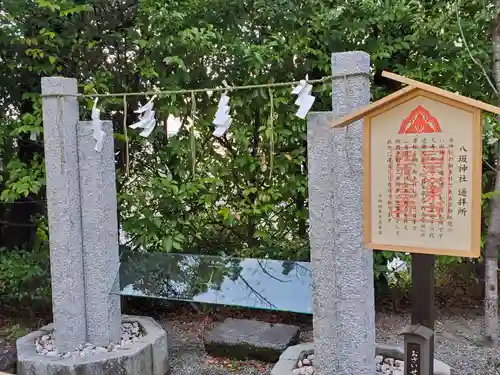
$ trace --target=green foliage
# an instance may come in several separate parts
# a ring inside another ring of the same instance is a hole
[[[50,283],[47,246],[44,251],[38,252],[22,250],[11,251],[4,249],[0,249],[0,303],[13,304],[26,300],[31,301],[46,302],[50,296]]]
[[[471,59],[471,53],[490,76],[491,47],[490,24],[495,12],[490,0],[461,1],[457,16],[456,3],[443,0],[362,0],[340,1],[308,0],[271,1],[253,0],[181,0],[173,3],[165,0],[76,1],[70,0],[3,0],[0,5],[0,59],[0,104],[7,109],[0,117],[0,244],[12,249],[17,245],[37,252],[46,245],[45,195],[43,142],[29,140],[31,132],[43,132],[39,97],[41,76],[60,75],[78,78],[82,92],[134,92],[159,88],[178,89],[222,86],[224,78],[231,86],[295,80],[306,76],[317,78],[331,73],[331,51],[363,50],[371,54],[373,68],[373,98],[377,99],[397,89],[397,85],[380,77],[381,70],[389,70],[488,102],[494,102],[495,96],[482,71]],[[149,251],[168,251],[305,260],[309,258],[306,123],[293,115],[296,110],[288,88],[273,89],[273,112],[278,116],[270,123],[271,110],[269,92],[265,90],[230,91],[234,121],[229,135],[219,139],[213,138],[211,124],[218,102],[218,94],[196,93],[194,106],[189,95],[162,96],[155,101],[159,127],[146,142],[132,130],[128,131],[131,176],[125,176],[125,136],[123,132],[123,104],[119,97],[100,101],[103,117],[109,116],[115,122],[115,145],[117,153],[120,223],[135,245]],[[484,205],[492,195],[494,155],[499,132],[497,121],[488,117],[485,121]],[[330,83],[314,87],[315,110],[331,109]],[[387,283],[385,273],[387,261],[394,256],[388,252],[375,252],[375,278],[380,285]],[[165,136],[161,126],[170,114],[180,118],[182,125],[177,136]],[[28,253],[10,249],[2,254],[16,264],[34,265]],[[138,98],[130,97],[127,104],[128,124],[134,121]],[[82,116],[88,116],[92,102],[80,101]],[[19,281],[10,281],[11,296],[20,286]],[[453,262],[457,259],[443,258],[439,262]],[[466,36],[470,52],[465,46],[462,34]]]

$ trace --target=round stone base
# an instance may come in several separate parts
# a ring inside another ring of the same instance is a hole
[[[273,368],[270,375],[294,375],[294,370],[296,367],[299,360],[302,360],[314,353],[314,343],[306,343],[288,347],[279,358],[279,360]],[[376,351],[376,356],[390,357],[396,360],[404,360],[404,353],[403,349],[393,345],[377,344]],[[434,375],[450,375],[451,371],[450,367],[441,361],[434,360]],[[375,363],[375,357],[374,359],[374,365]]]
[[[164,375],[168,373],[168,359],[167,336],[165,330],[151,318],[135,316],[122,316],[122,322],[138,322],[144,332],[144,336],[140,338],[138,342],[132,343],[115,351],[96,354],[91,356],[63,358],[40,355],[36,352],[36,339],[53,331],[53,324],[48,325],[17,340],[17,351],[18,355],[17,374],[22,375],[151,375]]]

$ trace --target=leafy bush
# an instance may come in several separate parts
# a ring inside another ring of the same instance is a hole
[[[373,100],[397,89],[392,83],[380,79],[380,70],[389,70],[485,101],[495,98],[480,69],[471,69],[470,52],[456,41],[462,40],[454,9],[447,0],[386,2],[362,0],[336,5],[329,1],[233,1],[229,6],[226,2],[201,0],[178,1],[148,0],[137,2],[94,0],[91,6],[75,0],[4,0],[0,4],[2,58],[10,63],[0,66],[0,102],[5,110],[0,117],[0,247],[9,248],[0,251],[0,297],[2,301],[48,296],[48,256],[44,218],[46,213],[41,110],[40,76],[77,77],[85,92],[134,92],[164,89],[222,87],[224,78],[231,86],[290,81],[304,77],[317,78],[331,74],[331,52],[362,49],[371,55],[374,77]],[[229,136],[216,139],[210,135],[219,95],[197,92],[194,98],[189,95],[161,95],[154,103],[160,125],[170,114],[181,119],[182,127],[175,137],[166,136],[159,125],[146,143],[130,129],[126,148],[121,98],[100,100],[103,118],[112,116],[115,123],[121,225],[135,244],[149,251],[177,251],[250,257],[305,260],[309,259],[306,123],[297,119],[289,87],[273,90],[274,105],[271,109],[270,90],[230,91],[234,120]],[[489,0],[468,0],[460,3],[463,33],[473,42],[473,55],[487,67],[491,58],[490,21],[495,12]],[[390,287],[387,265],[396,254],[376,251],[374,255],[375,282],[378,289]],[[487,122],[484,161],[494,166],[496,152],[492,145],[499,138],[495,120]],[[314,85],[315,110],[331,110],[330,84]],[[132,124],[138,97],[129,96],[127,103],[128,125]],[[484,171],[485,199],[493,188],[491,171]],[[131,176],[124,177],[126,151],[130,156]],[[438,263],[460,261],[438,258]],[[36,141],[29,136],[33,133],[41,133]],[[91,100],[82,112],[87,115]]]
[[[0,248],[0,304],[12,304],[20,302],[32,301],[45,302],[50,298],[50,283],[49,264],[48,247],[44,246],[42,251],[37,252],[20,249],[8,250],[4,248]]]

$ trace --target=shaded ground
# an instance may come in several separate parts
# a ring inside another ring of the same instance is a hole
[[[484,328],[484,318],[480,309],[476,310],[466,310],[442,312],[438,315],[435,328],[436,334],[436,358],[446,363],[452,367],[454,375],[495,375],[500,374],[500,368],[496,366],[500,363],[500,357],[492,351],[483,338]],[[399,344],[403,343],[402,337],[397,335],[410,321],[410,316],[406,314],[396,314],[379,313],[377,317],[377,341],[382,343]]]
[[[273,323],[279,322],[286,323],[292,323],[300,325],[305,333],[301,334],[301,341],[308,340],[312,337],[309,333],[312,325],[311,318],[299,315],[248,310],[232,309],[214,309],[207,314],[203,313],[199,314],[187,308],[182,315],[176,311],[169,311],[165,313],[158,312],[156,318],[168,332],[168,338],[170,345],[169,349],[171,369],[171,375],[226,375],[230,374],[241,375],[248,375],[269,374],[274,364],[254,360],[240,361],[212,357],[206,354],[203,348],[203,331],[212,327],[214,322],[223,320],[228,317],[256,319]]]
[[[285,314],[266,313],[255,311],[248,312],[229,309],[222,309],[203,318],[189,312],[181,316],[172,312],[157,318],[168,331],[171,344],[171,355],[172,375],[225,375],[229,374],[242,375],[269,374],[273,366],[257,361],[246,361],[242,362],[208,357],[203,350],[203,331],[205,327],[210,327],[215,320],[222,320],[226,317],[233,316],[246,318],[253,317],[263,321],[297,323],[301,325],[301,342],[312,342],[312,323],[310,319],[302,319],[297,322],[296,317]],[[439,313],[436,325],[436,357],[453,367],[453,375],[500,375],[500,368],[495,367],[500,361],[500,357],[494,353],[483,340],[484,329],[483,322],[482,309],[455,309]],[[385,312],[376,314],[377,336],[377,343],[402,344],[402,337],[398,335],[409,322],[410,315],[406,313],[397,314]]]
[[[250,318],[271,322],[293,323],[302,326],[301,342],[308,342],[312,340],[312,322],[310,316],[249,310],[219,308],[196,312],[188,305],[152,306],[145,300],[140,299],[126,309],[127,313],[153,316],[168,331],[171,371],[171,375],[247,375],[270,374],[273,365],[257,361],[236,361],[228,359],[210,357],[203,351],[203,333],[205,328],[210,328],[215,321],[220,321],[228,317]],[[459,311],[455,310],[439,313],[436,325],[436,357],[454,368],[453,374],[464,375],[500,375],[500,370],[495,369],[500,360],[483,340],[483,324],[482,309],[464,309]],[[409,315],[403,312],[397,313],[384,312],[377,314],[377,341],[382,343],[402,343],[402,338],[398,334],[409,321]],[[18,334],[24,334],[23,324],[0,318],[0,341],[9,331],[12,339],[17,326]],[[30,324],[32,329],[44,324],[48,320],[39,318],[21,322]]]

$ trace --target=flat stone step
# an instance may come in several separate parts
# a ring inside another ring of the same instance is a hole
[[[204,336],[204,343],[206,352],[212,356],[221,357],[225,357],[243,360],[249,358],[257,359],[269,362],[276,362],[281,354],[290,346],[298,342],[300,330],[297,326],[281,324],[274,324],[253,320],[248,320],[228,318],[225,321],[218,324],[210,330],[205,331]]]

